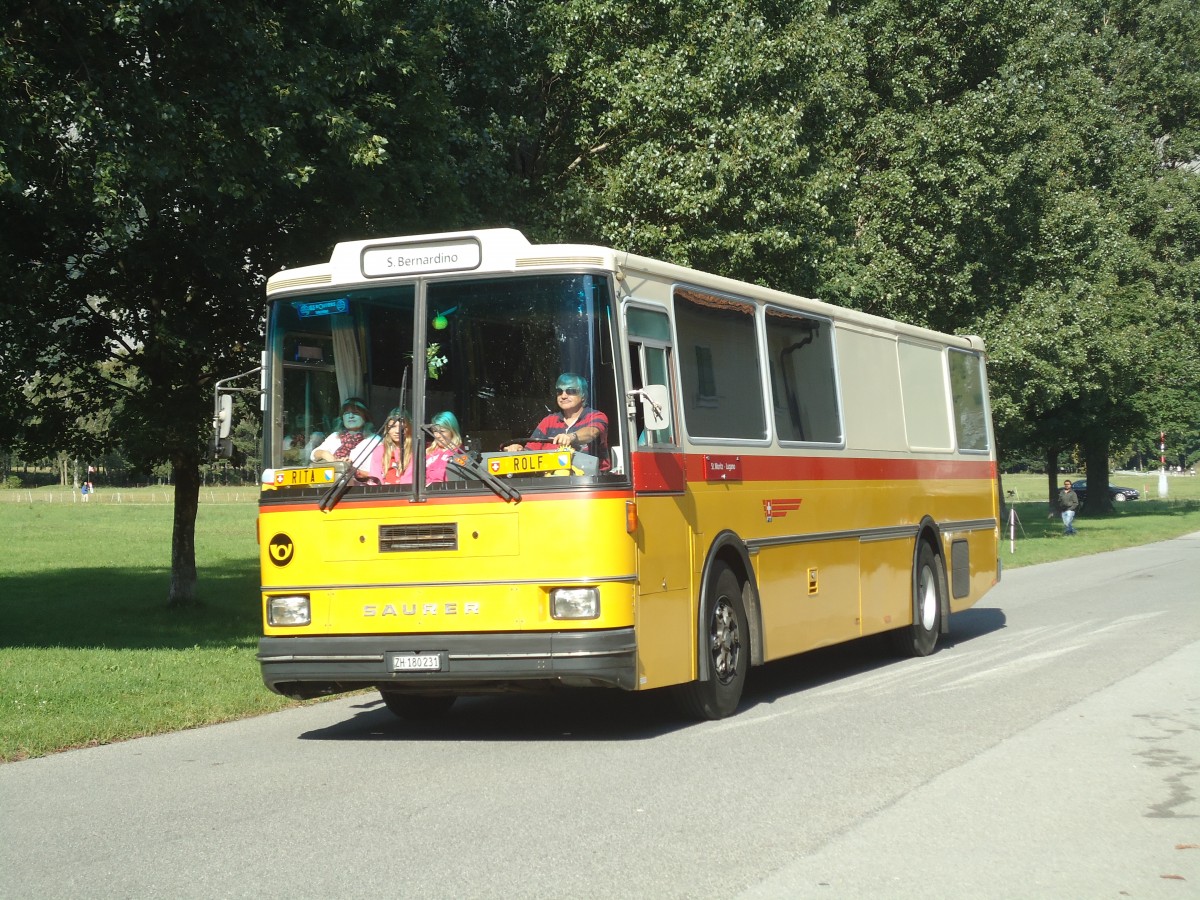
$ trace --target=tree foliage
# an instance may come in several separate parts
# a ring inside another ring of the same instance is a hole
[[[440,4],[414,4],[399,18],[394,4],[363,2],[302,3],[125,0],[116,4],[31,2],[11,4],[0,63],[0,84],[7,98],[0,126],[0,204],[7,224],[0,251],[7,292],[0,310],[7,391],[3,410],[24,448],[58,446],[78,416],[109,409],[114,439],[142,465],[171,461],[177,492],[171,598],[178,603],[192,600],[195,580],[191,537],[213,380],[251,367],[260,343],[260,294],[267,274],[280,264],[327,253],[332,241],[378,231],[431,230],[468,218],[464,174],[488,168],[468,158],[482,146],[465,139],[471,116],[457,114],[442,67],[455,36]]]
[[[539,186],[545,198],[538,224],[543,232],[597,240],[682,263],[796,290],[811,290],[821,259],[837,251],[841,218],[835,215],[849,190],[850,154],[843,135],[852,128],[862,86],[856,73],[855,48],[847,24],[820,4],[698,2],[689,4],[572,0],[545,4],[536,29],[539,45],[547,48],[547,121]]]

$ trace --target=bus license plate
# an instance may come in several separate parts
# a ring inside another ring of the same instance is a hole
[[[422,654],[416,653],[399,653],[391,655],[391,670],[399,672],[408,671],[441,671],[441,654],[437,653]]]

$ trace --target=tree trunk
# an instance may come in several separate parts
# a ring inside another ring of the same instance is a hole
[[[1060,453],[1060,447],[1051,447],[1046,449],[1046,469],[1048,481],[1048,501],[1052,514],[1058,510],[1059,480],[1058,458]]]
[[[199,462],[194,458],[174,458],[172,462],[173,479],[175,483],[171,563],[171,575],[168,605],[172,607],[192,606],[197,603],[196,593],[197,575],[195,553],[195,528],[200,487]]]
[[[1089,438],[1082,447],[1085,462],[1087,481],[1087,497],[1080,512],[1090,515],[1103,515],[1113,512],[1112,502],[1107,489],[1110,474],[1108,457],[1109,445],[1108,435]]]

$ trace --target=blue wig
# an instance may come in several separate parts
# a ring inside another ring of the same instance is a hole
[[[584,401],[588,400],[588,386],[586,380],[581,376],[577,374],[568,372],[560,375],[556,382],[556,390],[572,389],[577,390]]]

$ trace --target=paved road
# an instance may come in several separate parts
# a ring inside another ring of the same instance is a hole
[[[1200,886],[1200,534],[1140,548],[1012,571],[982,605],[954,617],[952,641],[929,659],[896,661],[871,640],[755,670],[742,713],[720,723],[681,722],[659,696],[576,691],[551,698],[499,697],[469,700],[438,726],[412,727],[392,718],[373,696],[357,696],[246,721],[0,766],[0,897],[447,897],[1196,898]]]

